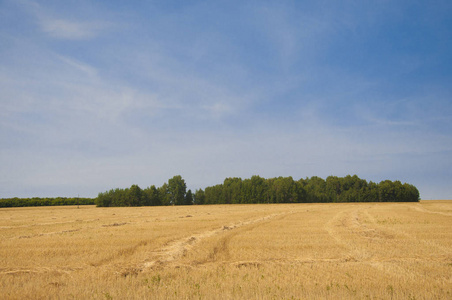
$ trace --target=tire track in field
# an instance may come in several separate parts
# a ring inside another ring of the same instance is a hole
[[[51,273],[57,275],[69,274],[70,273],[74,271],[81,270],[84,268],[80,267],[60,267],[56,268],[46,267],[40,267],[36,268],[18,268],[14,269],[10,268],[0,268],[0,275],[13,275],[34,274],[46,274]]]
[[[373,249],[368,244],[373,243],[383,244],[386,243],[395,243],[396,235],[377,228],[370,228],[361,222],[361,216],[363,208],[352,209],[344,210],[338,213],[325,225],[325,229],[336,242],[341,246],[348,250],[347,256],[337,259],[339,262],[359,262],[366,263],[377,264],[382,260],[375,258],[379,253],[371,250]],[[367,210],[368,209],[364,209],[364,215]]]
[[[156,267],[162,267],[173,262],[182,257],[194,246],[203,240],[223,233],[232,231],[242,227],[260,223],[273,218],[288,213],[280,213],[278,214],[273,214],[258,218],[245,221],[240,221],[232,224],[226,225],[216,229],[210,230],[184,238],[170,242],[160,249],[152,252],[155,259],[146,261],[137,266],[124,268],[119,272],[114,272],[123,276],[136,275],[141,272],[152,269]],[[121,250],[114,254],[99,261],[88,263],[87,266],[75,268],[20,268],[14,269],[10,268],[4,269],[0,269],[0,275],[44,274],[42,273],[68,274],[74,271],[79,271],[91,267],[103,267],[112,268],[118,270],[114,263],[116,259],[131,255],[136,252],[138,248],[147,246],[150,241],[142,241],[137,244]],[[66,232],[71,232],[80,231],[80,228],[75,230],[70,230],[34,235],[30,237],[47,235],[62,234]],[[124,224],[112,224],[98,226],[101,227],[119,226]],[[82,228],[85,229],[93,229],[91,228]]]
[[[422,204],[418,204],[415,206],[407,206],[415,210],[423,213],[436,214],[442,215],[445,216],[452,216],[452,213],[448,213],[442,212],[432,211],[425,208],[420,205]]]
[[[339,245],[348,250],[348,255],[340,260],[355,261],[370,260],[374,255],[355,242],[360,239],[377,239],[381,234],[362,225],[359,220],[359,208],[342,210],[326,223],[324,228],[328,233],[336,242]]]
[[[67,233],[77,232],[86,229],[91,229],[84,227],[86,228],[81,228],[64,230],[55,232],[39,233],[30,235],[26,235],[18,236],[17,239],[28,239],[38,237],[49,236],[53,235],[57,235]],[[14,238],[16,238],[15,236]]]
[[[369,214],[367,209],[359,208],[355,209],[351,209],[339,212],[325,225],[325,229],[337,243],[349,247],[350,245],[349,240],[344,237],[345,232],[352,237],[359,239],[371,240],[375,242],[391,240],[395,239],[398,232],[389,232],[379,226],[375,229],[376,223],[374,218]],[[362,215],[365,215],[370,222],[372,226],[362,223]]]
[[[234,231],[239,228],[253,226],[279,216],[287,214],[288,213],[280,213],[278,214],[273,214],[255,219],[244,221],[240,221],[232,224],[226,225],[216,229],[205,231],[201,233],[192,235],[169,243],[165,246],[157,251],[153,251],[153,258],[146,261],[136,267],[128,268],[119,273],[124,276],[137,274],[155,268],[163,267],[176,261],[185,256],[188,251],[202,241],[211,237],[228,232]],[[227,239],[221,243],[227,244]]]
[[[416,237],[406,232],[392,228],[384,228],[383,230],[382,226],[377,224],[377,220],[366,210],[364,213],[369,221],[371,222],[372,226],[379,228],[379,230],[383,231],[391,232],[396,235],[402,236],[406,238],[411,241],[415,240],[425,245],[429,248],[435,248],[447,255],[452,255],[452,249],[445,247],[434,242],[416,238]]]
[[[378,257],[381,253],[373,251],[369,243],[376,243],[382,248],[393,249],[397,249],[400,242],[396,237],[406,238],[410,241],[415,240],[415,237],[400,231],[381,227],[369,213],[367,209],[356,209],[340,210],[325,226],[326,230],[337,243],[348,250],[348,256],[333,260],[321,260],[327,262],[353,262],[366,264],[374,268],[391,276],[405,277],[410,279],[421,278],[426,275],[419,271],[408,270],[403,264],[411,262],[419,262],[427,264],[431,261],[446,263],[451,261],[450,250],[443,255],[427,259],[420,257],[416,257],[384,258]],[[361,222],[361,215],[365,215],[370,222],[371,228],[367,225]],[[439,249],[445,248],[437,245]],[[380,248],[375,251],[381,251]]]
[[[202,261],[198,261],[195,263],[199,265],[201,264],[214,262],[222,260],[223,261],[228,261],[230,257],[229,248],[232,239],[236,236],[252,230],[258,227],[263,225],[271,219],[281,219],[287,216],[287,213],[282,215],[276,216],[272,218],[267,219],[260,222],[254,223],[244,227],[238,229],[226,234],[218,242],[213,248],[210,254]],[[256,262],[238,262],[239,265],[248,265],[246,264],[256,265]]]
[[[446,256],[433,256],[426,258],[422,258],[415,256],[411,257],[393,258],[364,260],[358,261],[355,259],[349,257],[341,258],[316,258],[294,259],[261,259],[254,261],[238,261],[227,263],[233,265],[240,267],[245,266],[260,266],[265,264],[282,265],[290,265],[297,264],[301,265],[312,264],[317,264],[321,263],[328,264],[332,264],[361,263],[365,264],[392,263],[427,263],[431,262],[444,263],[450,263],[450,259]]]
[[[84,220],[80,219],[71,221],[55,222],[37,223],[29,224],[25,225],[9,226],[0,226],[0,229],[9,229],[28,228],[34,228],[42,226],[49,226],[65,224],[82,223],[86,223],[98,221],[101,219],[97,218],[95,219],[88,219]]]
[[[113,227],[122,226],[128,224],[130,224],[126,222],[122,222],[124,223],[120,223],[104,224],[99,226],[93,227],[95,226],[84,227],[72,229],[50,232],[38,233],[11,237],[10,239],[27,239],[46,236],[58,235],[75,232],[89,230],[97,228],[109,227]]]

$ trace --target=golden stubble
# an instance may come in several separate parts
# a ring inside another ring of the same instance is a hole
[[[317,299],[330,298],[385,299],[452,299],[452,201],[423,201],[417,203],[299,204],[181,206],[175,207],[99,208],[93,206],[69,207],[17,208],[0,209],[0,299],[50,299],[54,298],[77,299]]]

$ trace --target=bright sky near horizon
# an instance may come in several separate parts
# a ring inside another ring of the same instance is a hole
[[[0,198],[13,197],[77,196],[94,197],[100,192],[119,187],[161,185],[174,175],[182,175],[191,190],[223,182],[226,177],[250,178],[253,174],[264,177],[291,176],[295,179],[316,176],[320,177],[354,175],[376,182],[387,179],[411,183],[418,187],[422,199],[452,199],[452,1],[444,1],[78,1],[2,0],[0,8]]]

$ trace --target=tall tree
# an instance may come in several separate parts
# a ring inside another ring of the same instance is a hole
[[[229,204],[234,203],[240,203],[241,201],[241,196],[242,192],[241,189],[241,185],[242,181],[241,178],[233,177],[235,178],[227,178],[225,179],[223,184],[223,188],[225,203]]]
[[[139,206],[143,205],[142,201],[143,195],[143,193],[141,189],[138,185],[132,185],[128,190],[127,200],[128,200],[127,206]]]
[[[169,193],[168,185],[169,184],[165,183],[158,189],[159,194],[159,198],[160,198],[162,206],[163,205],[170,205],[171,203],[171,201]]]
[[[186,194],[185,196],[184,205],[192,205],[193,203],[194,198],[191,190],[189,189]]]
[[[205,192],[201,189],[199,189],[195,191],[194,200],[194,204],[200,205],[205,204]]]
[[[160,194],[158,190],[155,186],[156,185],[152,185],[144,190],[144,192],[146,195],[146,205],[154,206],[161,205],[162,205]]]
[[[177,175],[172,178],[168,180],[168,192],[171,206],[172,205],[183,205],[185,201],[186,188],[186,184],[184,180],[180,175]]]

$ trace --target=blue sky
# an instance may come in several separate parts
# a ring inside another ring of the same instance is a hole
[[[388,179],[411,183],[417,186],[423,199],[452,199],[452,3],[447,1],[67,1],[3,0],[0,6],[0,197],[69,196],[95,197],[100,192],[117,187],[161,185],[174,175],[180,174],[192,190],[220,183],[227,177],[247,178],[257,174],[264,177],[291,176],[295,178],[356,175],[375,182]]]

